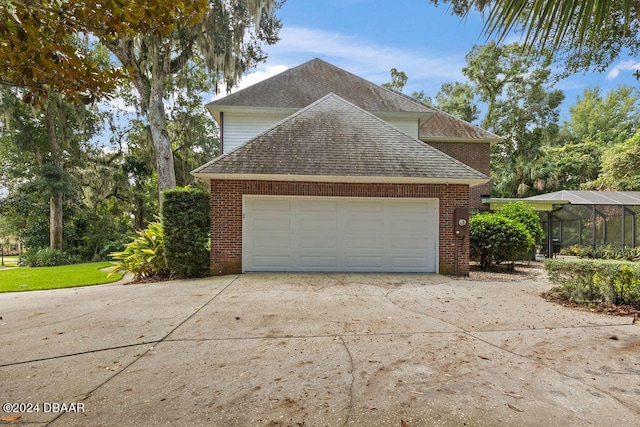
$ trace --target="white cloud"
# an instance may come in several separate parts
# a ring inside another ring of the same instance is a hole
[[[441,54],[428,50],[433,41],[425,40],[421,49],[398,48],[392,46],[372,44],[358,37],[309,28],[285,27],[280,31],[281,41],[268,49],[269,57],[279,62],[293,61],[293,66],[316,57],[320,57],[371,81],[379,84],[390,80],[390,69],[394,67],[405,72],[409,78],[409,84],[414,80],[429,80],[448,81],[465,80],[461,70],[465,64],[464,55]]]
[[[613,68],[607,75],[607,80],[611,80],[616,79],[619,75],[621,71],[636,71],[640,70],[640,62],[630,60],[628,61],[622,61],[613,67]]]

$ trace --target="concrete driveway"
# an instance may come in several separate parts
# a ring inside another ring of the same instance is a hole
[[[640,426],[640,327],[629,319],[567,309],[544,301],[538,294],[550,287],[541,277],[518,282],[500,283],[455,280],[437,275],[294,274],[248,274],[196,280],[134,285],[117,284],[42,292],[0,294],[0,399],[3,406],[0,419],[18,424],[65,426],[153,426],[157,425],[270,426],[592,425]]]

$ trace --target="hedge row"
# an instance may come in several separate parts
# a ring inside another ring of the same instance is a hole
[[[557,286],[554,290],[560,292],[567,300],[578,303],[593,302],[599,302],[618,305],[630,305],[640,309],[640,263],[636,262],[604,260],[567,260],[547,259],[544,264],[550,280]]]
[[[209,271],[209,194],[202,190],[188,187],[163,192],[162,215],[162,220],[164,228],[164,235],[165,255],[167,267],[178,277],[183,278],[206,276]]]
[[[572,245],[564,251],[568,255],[574,255],[580,258],[602,259],[615,260],[640,261],[640,247],[628,247],[624,248],[613,246],[598,247],[594,249],[594,248],[590,246]]]

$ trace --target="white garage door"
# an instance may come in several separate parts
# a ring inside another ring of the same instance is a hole
[[[438,246],[438,199],[414,199],[322,197],[262,196],[243,196],[243,271],[268,271],[413,272],[437,272]]]

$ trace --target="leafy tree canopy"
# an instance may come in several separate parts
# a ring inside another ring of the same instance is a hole
[[[96,97],[103,97],[114,90],[117,80],[125,75],[125,70],[106,68],[78,49],[74,38],[81,38],[89,45],[92,39],[107,41],[134,34],[141,31],[164,35],[184,25],[199,21],[207,10],[208,0],[174,0],[167,2],[152,0],[110,0],[98,2],[87,0],[41,0],[37,1],[17,0],[0,0],[0,85],[23,88],[25,101],[38,104],[49,91],[55,91],[75,100],[88,101]]]
[[[606,151],[603,156],[602,173],[595,186],[601,189],[624,191],[640,191],[640,131],[623,143],[613,146]]]

